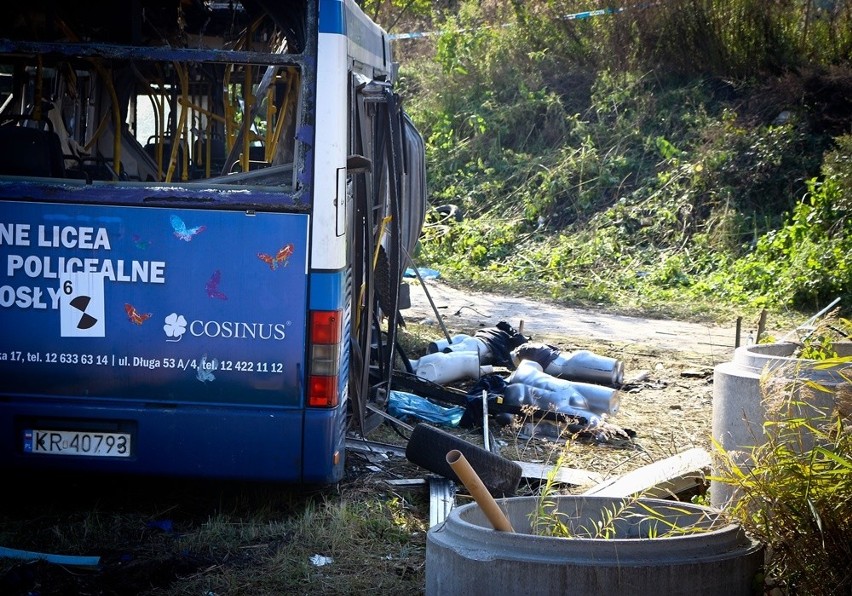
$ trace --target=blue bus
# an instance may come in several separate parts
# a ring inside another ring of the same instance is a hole
[[[394,347],[406,296],[400,294],[402,275],[423,224],[426,206],[423,140],[400,105],[388,35],[351,0],[188,2],[88,0],[62,2],[32,0],[7,7],[0,33],[0,468],[240,479],[305,483],[336,483],[343,475],[347,432],[368,433],[383,405],[394,367]]]

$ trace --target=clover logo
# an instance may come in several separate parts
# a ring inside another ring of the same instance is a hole
[[[162,328],[167,336],[175,339],[167,339],[168,342],[178,342],[186,331],[187,322],[184,316],[176,313],[172,313],[165,318],[165,323]]]

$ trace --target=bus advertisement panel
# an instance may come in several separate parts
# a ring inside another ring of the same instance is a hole
[[[0,204],[0,315],[4,331],[0,339],[0,369],[5,393],[96,398],[148,399],[153,395],[166,402],[230,403],[238,396],[240,405],[300,406],[304,369],[308,215],[296,214],[81,205],[26,202],[4,202]]]

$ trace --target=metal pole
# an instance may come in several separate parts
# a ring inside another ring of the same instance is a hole
[[[485,449],[490,452],[491,450],[489,431],[489,419],[487,399],[488,395],[486,390],[484,389],[482,393],[482,397],[483,405],[482,403],[483,415],[483,434]]]
[[[782,342],[787,340],[793,335],[801,328],[807,326],[812,325],[816,320],[818,318],[827,312],[839,302],[842,298],[838,297],[827,306],[814,315],[804,323],[792,331],[787,334],[782,338]]]
[[[447,341],[452,345],[452,339],[435,304],[432,299],[427,287],[413,260],[404,247],[402,247],[403,251],[405,252],[406,256],[420,283],[429,302]]]

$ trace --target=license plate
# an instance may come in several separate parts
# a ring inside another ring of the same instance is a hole
[[[54,455],[70,455],[94,457],[131,457],[131,434],[124,433],[87,432],[33,429],[24,431],[24,452],[28,453]]]

